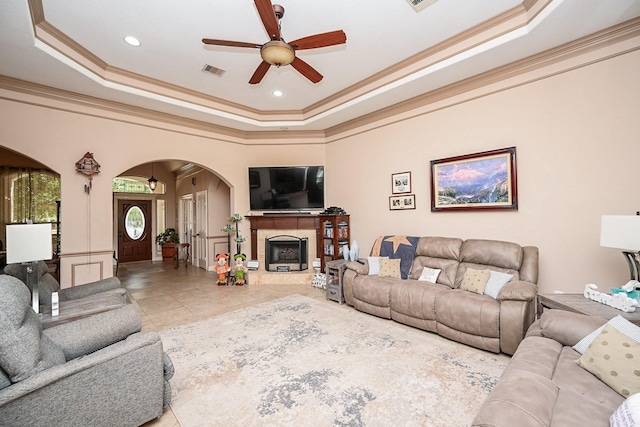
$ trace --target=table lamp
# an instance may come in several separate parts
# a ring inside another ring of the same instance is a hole
[[[601,233],[600,246],[621,249],[630,270],[630,280],[640,280],[640,215],[603,215],[601,223]]]
[[[39,286],[38,261],[44,260],[48,260],[52,258],[52,229],[51,224],[15,224],[6,226],[7,254],[7,263],[11,264],[18,263],[22,263],[26,273],[27,285],[31,291],[32,299],[32,307],[35,312],[39,314]]]

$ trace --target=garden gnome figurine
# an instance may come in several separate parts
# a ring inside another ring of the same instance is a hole
[[[224,253],[217,254],[216,257],[217,264],[214,269],[218,274],[217,285],[222,286],[227,284],[227,274],[230,270],[230,267],[228,265],[228,256],[226,252],[222,252]]]
[[[235,265],[234,269],[235,275],[235,284],[238,286],[243,286],[245,283],[245,275],[248,271],[247,267],[243,264],[246,259],[246,255],[242,253],[234,255]]]

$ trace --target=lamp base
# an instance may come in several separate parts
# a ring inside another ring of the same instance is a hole
[[[630,273],[630,279],[633,280],[640,281],[640,252],[621,251],[626,260],[629,267]]]
[[[38,261],[32,261],[34,262],[22,263],[25,269],[27,282],[26,285],[30,289],[31,293],[32,301],[32,307],[36,314],[39,314],[39,286]]]

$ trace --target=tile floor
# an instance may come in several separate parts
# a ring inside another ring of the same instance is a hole
[[[325,302],[325,291],[306,284],[263,284],[238,287],[216,285],[216,274],[189,265],[185,267],[182,263],[177,270],[172,263],[154,262],[138,262],[119,265],[118,276],[128,291],[132,303],[139,308],[143,324],[143,331],[158,331],[196,321],[292,294],[302,294]],[[163,427],[181,427],[170,408],[159,419],[149,422],[144,426]]]

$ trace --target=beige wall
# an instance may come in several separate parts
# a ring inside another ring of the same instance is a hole
[[[225,216],[237,212],[243,215],[249,212],[247,165],[325,164],[325,145],[302,145],[292,141],[285,147],[261,146],[249,146],[223,141],[212,136],[196,136],[178,131],[169,131],[128,123],[125,118],[115,117],[109,119],[36,106],[29,103],[9,101],[3,98],[0,102],[0,145],[19,152],[46,165],[61,175],[62,210],[61,215],[62,229],[61,284],[70,286],[74,277],[87,280],[111,276],[111,256],[113,249],[113,229],[111,179],[138,165],[154,161],[173,159],[199,164],[221,177],[231,189],[230,209]],[[84,194],[85,175],[75,172],[75,164],[87,151],[92,152],[96,161],[101,164],[101,174],[94,176],[91,195]],[[241,223],[241,234],[249,236],[248,221]],[[177,206],[167,206],[167,211],[176,212]],[[74,268],[83,270],[74,276]],[[249,251],[248,245],[243,250]]]
[[[330,144],[327,149],[329,202],[343,207],[351,214],[352,235],[367,252],[376,236],[388,234],[435,235],[468,238],[501,239],[540,247],[540,292],[564,291],[581,293],[586,283],[596,283],[603,292],[628,280],[628,269],[620,251],[599,247],[600,215],[605,214],[633,214],[640,209],[638,162],[640,155],[640,78],[640,52],[636,52],[427,114]],[[464,212],[430,212],[430,160],[501,148],[516,146],[519,211]],[[411,171],[417,210],[388,211],[388,198],[391,194],[391,173]]]
[[[326,164],[326,204],[342,206],[350,213],[353,235],[365,254],[378,234],[436,235],[507,240],[540,247],[540,288],[542,292],[558,291],[581,292],[585,283],[596,283],[603,289],[628,281],[626,264],[618,251],[599,247],[599,223],[601,214],[632,214],[639,209],[637,161],[640,157],[638,112],[640,108],[640,53],[632,48],[630,53],[580,68],[577,58],[569,58],[564,70],[548,71],[548,78],[534,78],[525,86],[511,78],[492,94],[472,93],[436,108],[412,111],[413,118],[366,130],[348,137],[339,136],[327,144],[297,144],[295,140],[286,141],[290,145],[267,144],[263,141],[231,141],[201,132],[184,132],[177,127],[107,112],[108,118],[70,112],[38,106],[41,102],[19,93],[11,95],[22,102],[0,99],[0,144],[38,160],[62,175],[62,252],[68,257],[62,271],[63,282],[69,283],[74,262],[85,259],[109,263],[113,242],[111,178],[139,164],[166,159],[190,161],[202,165],[230,186],[229,213],[248,214],[247,165]],[[517,146],[519,211],[430,212],[429,185],[429,160],[511,146]],[[411,171],[417,210],[388,211],[388,197],[391,193],[391,173]],[[74,171],[74,163],[87,151],[93,152],[103,172],[95,178],[90,197],[82,191],[86,178]],[[248,222],[242,221],[242,233],[248,237]],[[604,47],[597,57],[609,54]],[[243,249],[249,254],[248,242]]]

